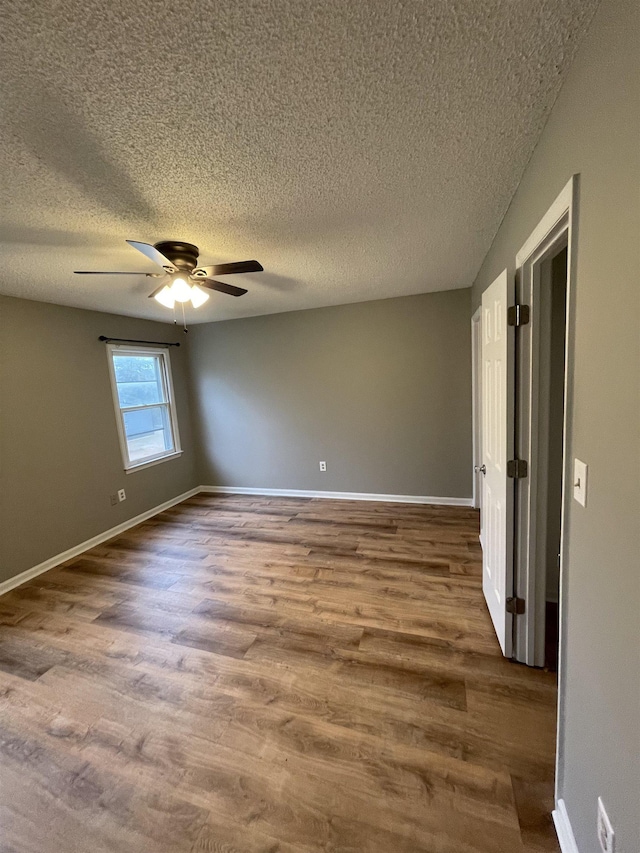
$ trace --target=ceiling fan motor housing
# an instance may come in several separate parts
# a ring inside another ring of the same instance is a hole
[[[196,268],[198,259],[199,251],[198,247],[190,243],[175,241],[163,241],[154,244],[154,248],[168,259],[179,269],[191,272]]]

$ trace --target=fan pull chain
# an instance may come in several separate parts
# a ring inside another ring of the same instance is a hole
[[[186,335],[188,331],[186,323],[185,310],[184,303],[185,302],[181,303],[182,308],[183,322],[183,331]]]

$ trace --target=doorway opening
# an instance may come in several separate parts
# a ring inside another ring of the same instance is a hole
[[[571,179],[516,258],[516,299],[518,304],[529,306],[528,321],[517,327],[515,357],[515,457],[528,462],[526,475],[515,480],[514,594],[526,602],[523,613],[514,621],[514,659],[529,665],[557,670],[561,667],[562,621],[566,606],[563,593],[564,533],[572,484],[569,473],[568,427],[571,404],[571,339],[573,323],[572,294],[572,230],[577,182]]]
[[[562,523],[562,495],[564,474],[563,455],[564,438],[566,318],[567,280],[567,245],[540,263],[540,304],[541,308],[538,387],[539,391],[538,408],[538,516],[539,560],[538,569],[544,576],[544,667],[557,672],[559,635],[560,556]]]
[[[524,664],[557,671],[556,745],[564,742],[565,697],[563,667],[567,604],[566,553],[569,504],[573,491],[571,430],[573,399],[573,356],[576,231],[578,176],[572,176],[516,256],[516,277],[504,270],[483,292],[477,330],[472,326],[476,367],[474,374],[481,417],[474,418],[474,439],[482,454],[475,472],[482,475],[481,513],[484,596],[504,656]],[[559,753],[556,747],[554,820],[561,823]]]

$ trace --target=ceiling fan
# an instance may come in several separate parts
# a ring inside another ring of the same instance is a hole
[[[153,245],[126,239],[126,242],[160,267],[164,272],[155,273],[94,271],[75,271],[76,274],[117,275],[143,275],[164,280],[149,296],[169,308],[173,308],[176,302],[181,303],[191,302],[195,309],[208,301],[209,295],[201,288],[205,288],[238,297],[248,293],[246,289],[214,280],[211,276],[264,271],[262,266],[257,260],[252,260],[205,266],[198,266],[199,248],[193,244],[177,241],[162,241]]]

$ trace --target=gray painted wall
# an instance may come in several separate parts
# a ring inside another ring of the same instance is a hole
[[[97,340],[100,334],[156,340],[177,340],[177,334],[170,325],[0,296],[0,582],[184,492],[196,485],[188,404],[184,351],[172,349],[171,356],[181,438],[185,451],[181,457],[125,475],[119,446],[105,345]],[[109,495],[124,487],[128,500],[111,508]]]
[[[208,324],[195,327],[189,333],[194,424],[200,450],[199,468],[201,483],[220,485],[458,497],[471,496],[471,410],[470,291],[466,289]],[[327,473],[320,474],[318,461],[327,461]]]
[[[568,535],[569,557],[563,580],[565,619],[562,671],[564,698],[562,709],[559,793],[565,799],[580,853],[596,853],[596,798],[602,796],[616,831],[616,853],[637,853],[640,848],[640,665],[639,646],[640,583],[638,521],[640,517],[638,380],[640,327],[640,243],[639,8],[637,0],[604,0],[582,45],[509,210],[473,287],[474,305],[479,303],[482,291],[506,265],[512,273],[516,254],[572,173],[580,173],[573,395],[574,408],[570,428],[570,453],[589,464],[589,491],[586,509],[571,501]]]

